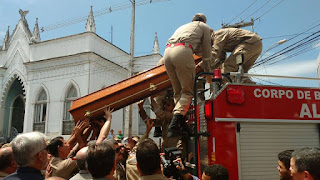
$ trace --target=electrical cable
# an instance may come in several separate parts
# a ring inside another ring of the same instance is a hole
[[[297,38],[298,37],[303,34],[310,34],[312,33],[313,34],[317,32],[307,32],[309,31],[320,25],[320,23],[318,24],[314,26],[313,26],[305,31],[303,31],[303,32],[291,35],[289,36],[295,36],[289,39],[285,41],[287,41],[287,42],[292,40],[293,39]],[[282,44],[278,44],[273,47],[268,49],[268,50],[272,50],[272,49],[276,48]],[[259,58],[259,61],[256,62],[255,64],[256,64],[262,61],[263,59],[260,60]],[[311,24],[314,24],[320,21],[320,20],[318,20],[313,23]],[[263,38],[263,40],[265,39],[269,39],[267,38]],[[284,37],[282,36],[276,36],[279,37]]]
[[[263,62],[264,61],[268,61],[268,60],[273,58],[277,56],[287,49],[288,49],[293,46],[299,43],[300,42],[302,42],[306,40],[314,35],[318,33],[320,33],[320,31],[318,31],[308,36],[297,42],[296,42],[289,46],[275,53],[274,54],[267,57],[258,62],[259,63]],[[293,38],[289,39],[289,40],[293,40],[291,39]]]
[[[288,52],[280,53],[282,54],[277,55],[277,57],[273,58],[268,61],[266,61],[262,63],[256,64],[258,65],[253,66],[253,68],[255,68],[263,64],[267,64],[268,62],[268,65],[271,65],[276,63],[280,61],[289,59],[298,55],[300,55],[309,51],[315,49],[315,48],[306,47],[306,48],[299,50],[293,51],[293,49],[288,50]],[[289,56],[282,57],[287,53],[292,53],[290,54],[289,55]],[[319,39],[315,39],[318,40],[320,39],[320,38],[317,38]],[[298,47],[293,48],[295,49]]]
[[[245,9],[235,17],[229,22],[225,25],[228,25],[234,20],[242,14],[248,9],[256,2],[258,1],[256,0],[253,2]]]
[[[243,19],[245,20],[250,17],[261,9],[271,1],[272,0],[268,0],[268,1],[255,11],[251,14],[245,18]]]
[[[274,64],[280,61],[286,60],[301,54],[305,53],[314,49],[318,48],[318,46],[315,46],[315,43],[319,44],[320,39],[320,35],[317,33],[320,33],[320,30],[308,36],[279,51],[258,62],[254,64],[252,68],[256,68],[261,65],[264,64],[268,63],[270,65]],[[284,57],[282,56],[285,55],[288,54],[288,56]],[[310,49],[310,45],[312,45],[311,47]]]
[[[311,47],[306,47],[296,52],[295,53],[278,60],[275,60],[269,63],[269,65],[272,65],[279,62],[280,61],[286,60],[291,58],[305,53],[318,48],[319,47],[315,47],[309,48]],[[320,38],[318,39],[319,41],[320,39]]]
[[[41,31],[42,33],[48,31],[53,30],[75,24],[82,22],[87,20],[87,15],[85,16],[83,16],[68,20],[61,22],[55,23],[57,24],[52,24],[47,26],[41,27]],[[117,5],[113,7],[104,8],[100,10],[98,10],[93,13],[95,17],[101,16],[105,14],[110,13],[114,11],[117,11],[129,8],[133,5],[126,3],[128,4],[123,4]],[[169,1],[171,0],[152,0],[154,1],[146,0],[142,0],[140,1],[135,3],[137,7],[138,6],[139,6],[152,3],[153,2]]]
[[[282,0],[274,6],[272,7],[267,11],[263,14],[254,20],[258,20],[259,19],[269,12],[274,8],[284,1],[285,0]]]
[[[284,86],[267,80],[265,80],[261,78],[255,77],[251,77],[254,78],[255,78],[262,81],[275,85],[280,86]]]
[[[270,37],[262,38],[263,40],[270,39],[281,38],[291,36],[293,36],[305,34],[311,34],[315,32],[305,32],[303,33],[299,33],[287,35],[274,36]]]

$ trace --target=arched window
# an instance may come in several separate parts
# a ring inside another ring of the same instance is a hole
[[[72,101],[76,99],[78,96],[78,94],[76,88],[72,85],[67,92],[65,98],[64,105],[64,109],[63,126],[62,134],[67,135],[71,134],[74,127],[74,123],[72,115],[68,112],[72,104]]]
[[[47,99],[47,95],[44,89],[42,89],[38,96],[38,97],[35,103],[34,123],[33,130],[35,131],[39,131],[44,133],[45,131],[45,124],[47,112],[47,103],[48,103]]]

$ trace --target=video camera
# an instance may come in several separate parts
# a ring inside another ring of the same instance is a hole
[[[165,153],[166,154],[161,156],[161,162],[163,166],[163,172],[165,176],[169,178],[172,177],[177,180],[182,179],[179,170],[175,167],[180,166],[179,162],[175,161],[179,156],[180,158],[182,153],[178,148],[174,147],[169,147],[171,148],[166,148],[164,151]]]

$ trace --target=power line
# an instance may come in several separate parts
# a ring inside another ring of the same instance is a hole
[[[268,83],[271,84],[279,86],[283,86],[281,85],[267,80],[265,80],[261,78],[256,77],[252,77],[252,78],[256,78],[257,79]]]
[[[306,38],[304,39],[299,41],[279,51],[259,61],[252,66],[255,67],[256,67],[266,63],[280,56],[286,54],[284,53],[288,53],[291,49],[292,51],[292,48],[290,49],[289,48],[300,42],[301,42],[306,39],[308,38]],[[288,49],[290,50],[286,50],[287,49]]]
[[[286,60],[291,58],[305,53],[318,48],[319,47],[310,47],[312,48],[308,47],[306,47],[298,51],[294,52],[295,53],[289,56],[283,57],[284,58],[277,60],[272,61],[274,62],[269,63],[269,65],[272,65],[279,62],[280,61]],[[320,38],[317,38],[319,39],[312,41],[315,42],[317,41],[320,40]]]
[[[306,30],[300,33],[294,34],[291,36],[295,36],[291,38],[286,41],[290,41],[298,37],[303,34],[308,34],[312,33],[313,34],[307,37],[307,38],[311,37],[313,35],[318,32],[307,32],[309,31],[319,26],[320,26],[320,22],[319,24],[317,24]],[[253,66],[253,68],[261,65],[262,64],[267,63],[265,62],[263,61],[271,61],[267,59],[269,58],[270,59],[275,59],[277,54],[278,53],[280,53],[286,49],[294,45],[293,43],[292,45],[280,51],[271,55],[264,59],[260,59],[262,60],[256,62]],[[274,47],[270,48],[269,50],[273,49],[281,45],[279,44]],[[311,24],[313,24],[318,23],[320,20],[318,20]],[[283,36],[279,36],[277,37],[281,37]],[[305,39],[301,40],[302,41]],[[292,57],[294,56],[289,56]],[[265,37],[264,39],[266,39]]]
[[[42,27],[41,30],[43,32],[53,30],[75,24],[82,22],[87,20],[87,16],[80,16],[82,17],[78,17],[64,21],[53,24],[46,26]],[[101,16],[108,13],[112,13],[112,12],[121,10],[131,8],[131,3],[129,4],[130,3],[123,4],[125,3],[110,7],[112,6],[105,8],[101,9],[94,12],[94,16],[96,17]],[[152,3],[153,2],[170,1],[170,0],[142,0],[138,2],[136,2],[136,6],[139,6]]]
[[[274,8],[283,2],[285,0],[281,0],[281,1],[276,4],[276,5],[272,7],[267,11],[263,14],[254,20],[258,20],[259,19],[269,12]]]
[[[320,23],[318,24],[314,26],[313,26],[305,31],[301,33],[300,33],[293,37],[287,40],[289,41],[299,36],[305,32],[311,31],[310,30],[315,28],[319,26],[320,26]],[[311,33],[314,34],[318,32],[313,32],[315,33]],[[319,21],[315,21],[318,22],[320,21],[320,20],[317,20]]]
[[[253,68],[255,68],[263,64],[269,63],[269,65],[272,64],[276,63],[280,61],[288,59],[293,57],[307,52],[316,48],[318,48],[313,46],[312,46],[310,50],[310,45],[314,45],[315,42],[319,42],[320,38],[320,30],[302,39],[283,49],[265,58],[258,62],[253,65]],[[286,54],[288,54],[289,55],[285,57],[281,57]]]
[[[263,40],[270,39],[281,38],[286,37],[299,35],[306,34],[311,34],[315,32],[302,32],[304,33],[299,33],[287,35],[274,36],[270,37],[263,38]]]
[[[251,14],[245,18],[244,19],[244,20],[250,17],[261,9],[271,1],[272,0],[268,0],[268,1],[255,11]]]
[[[234,20],[237,18],[247,10],[256,2],[258,1],[256,0],[253,2],[245,9],[235,17],[229,22],[225,25],[228,25]]]
[[[261,66],[259,65],[264,64],[266,64],[264,63],[275,61],[276,58],[278,58],[283,55],[287,53],[291,52],[296,49],[300,48],[314,42],[315,41],[319,40],[320,35],[317,36],[310,39],[305,42],[304,43],[303,41],[309,38],[310,37],[304,38],[304,39],[297,42],[289,46],[274,54],[260,61],[256,64],[255,63],[253,67]],[[303,42],[303,43],[301,43],[297,45],[296,44],[300,42]],[[296,45],[297,46],[293,47],[292,46]],[[293,48],[290,48],[291,46]],[[287,49],[289,50],[286,50]]]

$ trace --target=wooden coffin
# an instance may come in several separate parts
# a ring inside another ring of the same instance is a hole
[[[166,72],[164,65],[161,65],[144,72],[131,77],[120,82],[77,99],[73,101],[72,105],[69,111],[72,115],[75,121],[76,122],[85,118],[85,114],[90,115],[91,118],[101,118],[104,114],[104,109],[110,106],[111,109],[117,110],[150,96],[158,93],[171,87],[171,83],[169,78]],[[194,55],[196,63],[200,61],[201,57]]]

